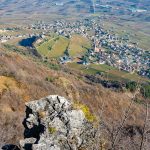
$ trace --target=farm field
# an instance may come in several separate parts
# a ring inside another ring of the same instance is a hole
[[[86,38],[79,35],[74,35],[70,40],[69,48],[69,52],[70,56],[76,56],[80,54],[80,55],[85,53],[87,49],[91,48],[91,42]]]
[[[67,38],[60,36],[59,37],[57,36],[53,38],[51,38],[49,39],[44,42],[40,45],[36,47],[38,52],[43,56],[51,58],[54,57],[56,58],[61,56],[61,54],[62,56],[67,47],[69,43],[69,40]]]
[[[44,42],[43,42],[39,45],[36,46],[37,51],[43,56],[51,58],[57,58],[61,56],[63,56],[64,52],[68,49],[70,56],[73,57],[77,56],[82,55],[85,53],[88,48],[91,48],[91,44],[89,40],[84,37],[83,37],[79,35],[73,35],[69,40],[68,38],[61,36],[57,36],[51,37]]]
[[[104,74],[104,78],[108,78],[109,80],[113,80],[122,81],[129,80],[141,82],[150,82],[150,80],[146,78],[140,76],[136,74],[137,73],[131,74],[129,73],[124,71],[120,71],[117,69],[113,67],[103,64],[93,64],[85,66],[81,65],[82,64],[78,64],[74,62],[72,63],[68,63],[68,66],[75,69],[80,70],[84,73],[86,74],[93,75],[100,74],[100,73]]]

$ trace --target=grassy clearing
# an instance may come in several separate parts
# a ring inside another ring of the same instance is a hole
[[[73,57],[75,56],[82,55],[86,52],[87,48],[91,48],[91,43],[87,38],[83,37],[80,35],[73,35],[71,39],[70,38],[69,52],[70,56],[74,56]]]

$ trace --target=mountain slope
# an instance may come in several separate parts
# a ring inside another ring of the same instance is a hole
[[[29,57],[23,56],[17,53],[2,51],[1,49],[0,54],[0,79],[2,79],[0,83],[1,90],[0,97],[0,121],[0,147],[8,143],[16,144],[16,141],[19,141],[20,138],[22,138],[23,132],[22,121],[24,117],[25,106],[25,102],[27,102],[41,98],[51,94],[58,94],[72,100],[76,103],[82,103],[88,106],[94,114],[98,115],[100,110],[103,109],[103,114],[104,120],[111,128],[116,122],[117,126],[122,118],[123,114],[128,108],[131,104],[132,94],[130,93],[120,93],[109,90],[102,87],[98,84],[90,83],[84,79],[82,74],[79,73],[74,70],[69,70],[65,67],[65,72],[62,70],[55,71],[47,67],[39,61],[36,61]],[[131,107],[132,111],[133,111],[127,121],[124,128],[129,125],[133,128],[135,126],[141,128],[145,112],[144,111],[145,107],[134,102]],[[109,144],[109,135],[107,141]],[[16,130],[18,131],[16,134]]]

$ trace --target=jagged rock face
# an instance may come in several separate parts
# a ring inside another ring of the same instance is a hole
[[[27,150],[31,149],[36,150],[76,150],[80,148],[85,148],[87,147],[89,142],[91,142],[94,136],[94,129],[91,123],[87,121],[84,114],[82,110],[78,110],[73,108],[73,104],[69,101],[62,97],[56,95],[52,95],[37,101],[33,101],[26,104],[27,109],[26,110],[26,117],[23,123],[25,127],[25,131],[24,133],[25,139],[20,141],[20,145],[23,149]]]

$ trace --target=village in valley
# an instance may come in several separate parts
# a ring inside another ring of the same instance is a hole
[[[63,55],[58,58],[60,64],[64,64],[75,61],[80,64],[87,66],[90,64],[105,64],[118,69],[118,70],[122,70],[131,73],[136,73],[143,76],[150,78],[150,51],[140,48],[136,42],[130,42],[130,35],[121,36],[112,31],[114,29],[106,30],[103,24],[99,23],[100,21],[100,17],[96,20],[86,19],[78,21],[72,22],[61,20],[56,21],[49,23],[40,22],[30,25],[23,27],[24,29],[32,31],[30,34],[18,34],[13,36],[7,35],[0,36],[0,42],[3,43],[16,38],[29,38],[36,37],[36,41],[32,41],[39,44],[43,42],[46,36],[53,32],[55,35],[64,37],[69,39],[74,35],[79,35],[86,38],[90,41],[91,47],[87,47],[83,45],[81,46],[85,49],[85,53],[79,54],[75,56],[70,56],[69,47],[67,47]],[[5,33],[7,31],[6,29],[2,31]]]
[[[46,25],[48,24],[38,24],[32,25],[31,29],[43,29],[46,31],[42,34],[46,34],[48,32],[52,32],[52,31],[59,35],[64,36],[68,38],[75,34],[78,34],[89,39],[92,43],[92,45],[91,49],[86,48],[88,49],[87,50],[80,60],[82,61],[80,62],[76,62],[85,65],[87,65],[91,63],[102,64],[106,64],[108,65],[131,73],[138,72],[139,75],[150,77],[150,69],[149,71],[150,63],[150,52],[145,50],[138,47],[137,43],[131,43],[129,37],[130,36],[119,37],[116,33],[112,34],[112,31],[105,30],[105,29],[94,20],[85,19],[85,20],[72,23],[63,21],[57,21],[52,24]],[[60,57],[60,63],[64,64],[68,62],[73,61],[73,58],[70,58],[69,53],[70,52],[66,53],[65,53],[63,57]],[[65,50],[69,52],[69,49]]]

